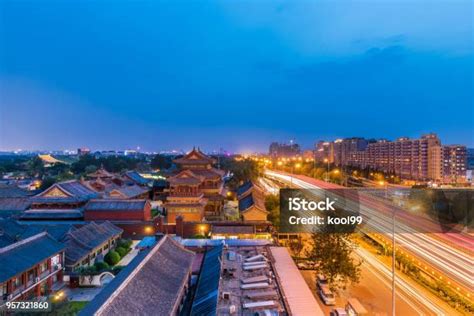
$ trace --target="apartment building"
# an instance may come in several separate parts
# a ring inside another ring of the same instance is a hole
[[[404,136],[393,141],[383,139],[373,142],[358,138],[351,138],[329,142],[318,142],[316,153],[324,153],[324,158],[316,156],[318,160],[329,159],[330,162],[340,166],[353,166],[361,168],[367,168],[396,174],[402,178],[421,181],[454,182],[464,182],[466,178],[467,151],[465,146],[455,145],[443,146],[435,133],[423,135],[420,139],[411,139]]]

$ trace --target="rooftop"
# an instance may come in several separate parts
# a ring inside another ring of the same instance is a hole
[[[86,186],[79,181],[75,180],[71,180],[69,181],[61,182],[53,184],[51,187],[31,198],[33,203],[49,203],[47,202],[60,203],[84,202],[90,199],[99,197],[99,194]]]
[[[185,249],[165,234],[153,248],[140,252],[135,259],[110,282],[79,314],[84,316],[97,315],[169,315],[176,314],[187,281],[191,271],[194,253]]]
[[[147,201],[143,199],[129,200],[105,199],[95,199],[90,201],[84,206],[84,211],[123,211],[138,212],[142,212],[146,205]]]
[[[0,282],[4,282],[9,279],[21,273],[30,269],[50,257],[64,250],[65,246],[55,240],[45,232],[35,235],[11,245],[0,249],[0,266],[2,267],[0,270]]]
[[[59,239],[66,245],[66,254],[65,252],[66,265],[73,265],[89,254],[93,250],[109,240],[109,239],[118,237],[123,231],[123,230],[107,221],[99,224],[91,222],[79,228],[73,227],[63,236]]]

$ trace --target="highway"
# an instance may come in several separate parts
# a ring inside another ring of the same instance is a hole
[[[391,232],[392,228],[392,213],[397,211],[396,224],[397,222],[396,246],[400,247],[413,256],[417,263],[429,273],[436,277],[445,278],[460,288],[461,294],[470,296],[474,288],[473,239],[471,235],[463,234],[420,233],[412,226],[423,225],[422,229],[427,229],[425,225],[430,225],[429,221],[421,220],[416,216],[416,220],[406,212],[394,209],[394,205],[385,200],[374,197],[358,194],[358,200],[360,204],[360,212],[363,217],[369,220],[370,225],[378,226],[379,231]],[[293,175],[281,172],[267,170],[264,174],[268,177],[293,186],[298,188],[313,189],[339,189],[344,187],[300,175]],[[387,240],[390,241],[391,237],[389,233]]]

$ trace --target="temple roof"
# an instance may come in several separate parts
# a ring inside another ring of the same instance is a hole
[[[111,198],[117,198],[117,197],[126,199],[130,199],[135,198],[149,191],[148,189],[139,186],[134,184],[135,185],[125,185],[121,187],[117,187],[110,191],[108,194]]]
[[[139,212],[143,212],[144,209],[147,202],[147,200],[142,199],[130,200],[108,199],[94,199],[96,200],[91,200],[84,206],[84,211],[122,211]]]
[[[225,173],[225,172],[226,171],[213,168],[209,168],[211,169],[193,169],[192,171],[194,174],[202,176],[206,178],[207,179],[221,179]]]
[[[172,185],[198,185],[202,183],[204,181],[205,177],[198,175],[193,171],[189,170],[183,170],[176,175],[169,178],[168,179],[169,183]]]
[[[144,178],[144,177],[137,172],[135,171],[127,171],[125,174],[126,178],[127,177],[134,182],[139,185],[143,185],[144,186],[152,183],[153,182],[149,179]]]
[[[86,186],[79,181],[75,180],[68,181],[56,183],[44,191],[31,198],[32,203],[46,203],[50,202],[57,203],[84,202],[90,199],[99,197],[99,194]]]
[[[181,296],[187,283],[191,270],[194,257],[194,253],[186,249],[165,234],[152,249],[140,252],[130,264],[125,268],[82,310],[79,315],[93,315],[97,316],[118,315],[172,315],[177,314],[181,302]]]
[[[95,171],[91,173],[87,174],[87,177],[92,178],[111,178],[115,175],[109,172],[102,166],[100,168]]]
[[[0,184],[0,198],[15,198],[26,197],[30,195],[28,191],[21,188],[15,185],[6,185]]]
[[[109,240],[110,239],[118,237],[123,231],[123,230],[107,221],[106,221],[99,224],[91,222],[79,228],[72,228],[60,239],[67,247],[65,252],[66,262],[67,265],[73,265],[89,254],[93,250]]]
[[[193,148],[193,150],[188,153],[184,156],[180,158],[173,160],[173,162],[180,165],[182,164],[186,165],[187,164],[213,164],[217,161],[216,160],[206,155],[199,149]]]
[[[64,250],[65,246],[54,239],[45,232],[35,235],[0,249],[0,266],[2,267],[0,270],[0,282],[2,283],[11,278],[34,267],[36,265],[50,257]]]

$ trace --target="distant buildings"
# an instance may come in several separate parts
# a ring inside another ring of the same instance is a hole
[[[84,147],[82,148],[78,148],[77,150],[77,154],[80,156],[86,155],[91,153],[91,150],[88,148]]]
[[[299,155],[301,152],[300,146],[298,144],[294,143],[291,141],[289,144],[274,142],[270,144],[269,151],[269,155],[273,157],[291,157]]]
[[[368,168],[397,175],[404,179],[423,181],[452,182],[466,182],[467,159],[466,147],[461,145],[442,145],[436,134],[427,134],[418,139],[400,138],[395,141],[381,140],[376,141],[357,138],[340,139],[332,142],[317,142],[315,158],[320,161],[327,161],[338,166],[352,166],[364,169]]]
[[[173,160],[179,166],[179,170],[177,174],[168,178],[168,181],[170,185],[169,192],[165,205],[168,223],[174,223],[177,215],[182,216],[185,221],[201,221],[206,215],[206,218],[219,217],[223,208],[225,196],[223,179],[224,171],[212,167],[217,161],[195,148],[183,157]]]

